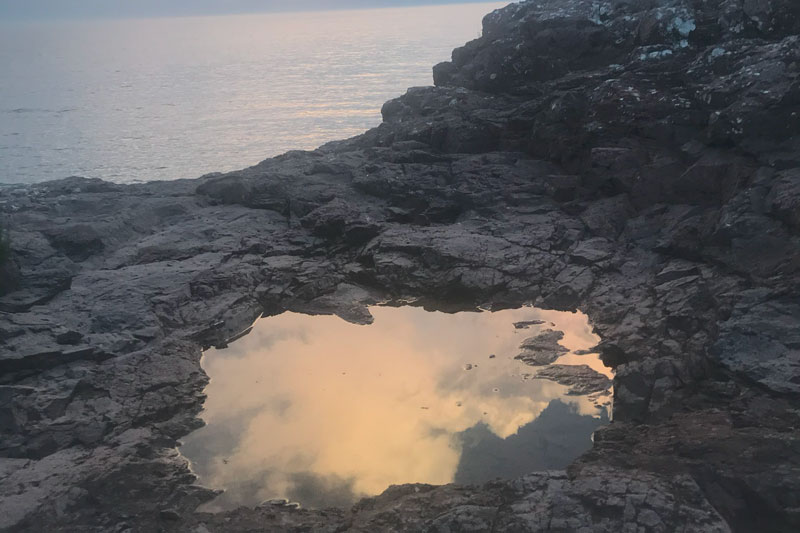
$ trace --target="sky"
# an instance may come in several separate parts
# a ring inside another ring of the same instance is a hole
[[[368,8],[453,3],[473,3],[487,0],[0,0],[0,22],[21,19],[63,19],[174,16],[244,13],[271,11],[295,11]]]

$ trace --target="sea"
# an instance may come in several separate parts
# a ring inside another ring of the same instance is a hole
[[[313,149],[329,141],[354,136],[381,123],[380,108],[385,101],[402,95],[408,87],[432,85],[432,65],[450,58],[452,49],[480,36],[482,16],[506,4],[494,2],[361,10],[170,18],[33,22],[0,21],[0,183],[34,183],[77,175],[122,183],[188,178],[243,168],[292,149]]]

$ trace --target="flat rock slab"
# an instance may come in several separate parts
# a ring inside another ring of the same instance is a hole
[[[605,391],[612,385],[612,381],[606,376],[596,371],[587,365],[566,365],[552,364],[540,370],[536,374],[536,378],[547,379],[568,387],[570,395],[586,395],[595,393]]]
[[[564,336],[563,332],[548,329],[533,337],[529,338],[522,342],[520,346],[521,353],[514,358],[520,360],[531,366],[541,366],[548,365],[554,362],[562,355],[569,350],[558,343]]]
[[[542,320],[529,320],[527,321],[522,321],[514,323],[515,329],[528,329],[532,326],[541,325],[547,323]]]

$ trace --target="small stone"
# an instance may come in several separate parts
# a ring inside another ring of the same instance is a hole
[[[522,321],[514,323],[515,329],[527,329],[531,326],[540,325],[545,324],[545,321],[539,320],[531,320],[527,321]]]

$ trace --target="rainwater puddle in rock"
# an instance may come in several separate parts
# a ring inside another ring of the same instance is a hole
[[[226,491],[201,509],[212,512],[284,498],[308,508],[347,507],[361,497],[377,495],[395,483],[479,483],[498,478],[515,478],[536,470],[563,468],[591,446],[592,431],[609,420],[610,382],[597,375],[612,376],[594,353],[583,353],[600,341],[592,332],[585,315],[528,308],[490,312],[440,313],[416,307],[370,307],[375,323],[357,326],[334,316],[316,316],[288,313],[258,320],[251,333],[223,349],[207,350],[201,363],[211,379],[202,418],[208,425],[186,437],[181,450],[203,485]],[[556,360],[555,366],[531,366],[515,358],[521,354],[531,362]],[[579,379],[559,365],[586,365]],[[551,372],[553,377],[568,385],[534,377],[537,372]]]

